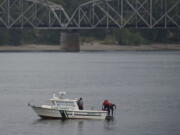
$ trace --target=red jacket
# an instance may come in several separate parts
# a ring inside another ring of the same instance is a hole
[[[110,102],[108,100],[104,100],[103,105],[105,106],[106,105],[110,105]]]

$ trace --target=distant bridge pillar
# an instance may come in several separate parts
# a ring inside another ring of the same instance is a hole
[[[79,32],[75,31],[64,31],[62,32],[61,33],[60,41],[61,45],[61,49],[66,52],[79,52],[80,50],[80,43],[79,39],[80,35]]]

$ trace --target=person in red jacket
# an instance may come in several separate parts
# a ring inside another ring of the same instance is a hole
[[[105,101],[104,99],[102,110],[104,110],[108,112],[108,116],[110,116],[110,113],[113,118],[114,109],[116,109],[116,105],[111,103],[106,99]]]
[[[108,117],[110,114],[110,103],[107,99],[105,100],[104,101],[102,105],[104,106],[102,106],[102,110],[108,111]]]

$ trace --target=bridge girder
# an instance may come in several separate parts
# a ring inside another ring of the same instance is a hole
[[[110,28],[114,27],[121,28],[127,27],[148,29],[159,28],[163,29],[168,28],[180,28],[180,0],[174,0],[170,1],[164,0],[92,0],[84,3],[80,5],[76,9],[72,14],[73,15],[68,15],[61,5],[56,4],[45,0],[5,0],[0,6],[0,26],[8,28],[19,28],[30,27],[38,29],[85,29],[106,28]]]

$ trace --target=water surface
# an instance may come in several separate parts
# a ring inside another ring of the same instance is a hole
[[[180,109],[180,52],[92,52],[82,52],[80,53],[0,53],[0,134],[5,135],[55,135],[59,134],[66,135],[150,135],[180,135],[180,119],[179,115]],[[117,105],[117,109],[115,113],[115,117],[113,121],[97,120],[69,120],[65,121],[57,120],[41,120],[27,105],[28,102],[40,104],[45,103],[51,97],[52,93],[60,91],[67,91],[69,97],[74,98],[79,97],[83,97],[86,110],[92,107],[95,109],[101,109],[101,104],[104,99],[108,99]]]

